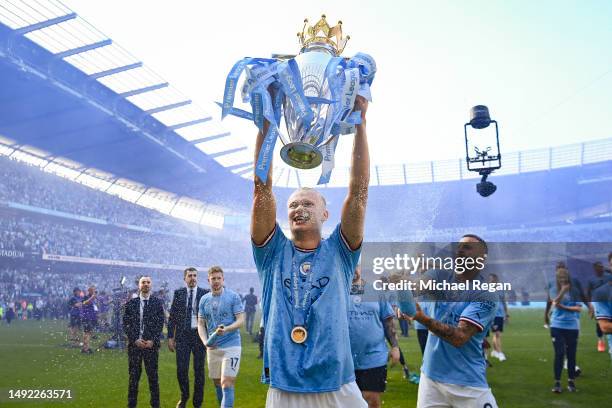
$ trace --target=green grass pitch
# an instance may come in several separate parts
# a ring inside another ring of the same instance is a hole
[[[9,327],[3,322],[0,327],[0,406],[31,407],[73,406],[78,407],[124,407],[127,403],[127,356],[123,351],[103,350],[92,355],[82,355],[79,350],[65,347],[65,322],[28,322],[17,322]],[[493,366],[488,373],[489,382],[500,407],[587,407],[591,408],[611,406],[612,370],[609,354],[596,352],[594,321],[583,315],[577,360],[584,374],[577,381],[578,393],[553,395],[550,390],[553,383],[552,364],[553,352],[548,331],[542,327],[542,310],[512,310],[511,321],[506,327],[503,339],[507,361],[501,363],[494,359]],[[267,387],[259,383],[261,360],[256,359],[258,345],[243,334],[243,354],[236,390],[236,408],[264,407]],[[398,366],[389,369],[388,387],[383,399],[385,408],[414,407],[416,403],[417,386],[409,383],[402,377],[402,371]],[[175,360],[163,341],[160,357],[159,370],[162,407],[174,407],[180,396],[175,373]],[[8,389],[72,389],[73,399],[69,401],[8,401]],[[419,370],[421,356],[413,330],[410,337],[401,339],[401,346],[412,370]],[[143,370],[140,386],[139,407],[149,407],[146,375]],[[212,382],[207,379],[205,390],[205,407],[217,407]],[[102,336],[95,344],[103,342]],[[567,381],[564,372],[563,385]]]

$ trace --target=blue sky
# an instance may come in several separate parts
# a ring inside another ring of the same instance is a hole
[[[507,152],[612,137],[612,2],[606,1],[367,1],[309,1],[304,3],[280,1],[243,2],[165,1],[105,1],[65,0],[65,4],[140,59],[218,119],[220,113],[210,102],[221,99],[225,77],[234,62],[245,56],[268,56],[274,52],[295,53],[299,48],[295,36],[305,17],[316,21],[323,11],[332,23],[342,18],[345,32],[352,36],[344,53],[349,56],[359,51],[369,53],[376,59],[379,70],[372,89],[374,101],[370,106],[368,124],[372,161],[377,164],[457,158],[464,156],[463,124],[467,121],[470,107],[476,104],[488,104],[493,118],[499,120],[502,151]],[[210,143],[211,152],[248,144],[250,149],[227,157],[228,164],[251,160],[255,127],[234,117],[208,124],[211,135],[219,130],[230,130],[233,136]],[[338,166],[347,165],[350,156],[351,136],[342,139],[337,155]]]

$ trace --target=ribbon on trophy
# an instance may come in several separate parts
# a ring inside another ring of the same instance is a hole
[[[339,136],[355,132],[355,126],[361,123],[361,112],[352,112],[358,95],[371,101],[371,87],[376,71],[376,64],[372,57],[361,52],[349,59],[337,55],[344,49],[345,40],[341,48],[336,44],[333,52],[321,52],[321,45],[305,45],[300,55],[290,59],[245,58],[235,63],[227,77],[224,92],[223,103],[217,103],[222,109],[222,119],[230,115],[253,121],[263,133],[265,119],[270,123],[257,159],[255,173],[262,181],[266,183],[276,141],[280,136],[285,145],[282,151],[293,145],[296,150],[281,157],[288,163],[297,168],[314,168],[321,162],[322,168],[318,184],[325,184],[329,182],[334,165],[334,158]],[[242,102],[251,104],[252,112],[233,107],[239,79],[244,72],[245,79],[241,91]],[[323,17],[315,27],[327,27],[326,36],[330,37],[337,34],[336,28],[330,28]],[[285,138],[279,131],[280,122],[284,115],[290,143],[285,142]],[[321,37],[312,39],[320,41]]]

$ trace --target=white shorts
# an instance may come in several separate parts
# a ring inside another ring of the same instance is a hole
[[[241,353],[241,346],[236,346],[234,347],[212,349],[207,351],[209,378],[214,379],[219,379],[222,377],[237,377],[240,365]]]
[[[368,404],[363,397],[355,381],[342,385],[339,390],[330,392],[314,393],[297,393],[284,391],[270,387],[267,394],[266,404],[266,408],[364,408],[368,408]]]
[[[428,378],[425,374],[421,373],[418,392],[417,408],[498,408],[494,397],[490,388],[482,388],[443,383]]]

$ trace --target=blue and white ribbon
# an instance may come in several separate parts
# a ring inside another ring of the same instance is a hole
[[[370,88],[374,79],[376,71],[375,61],[367,54],[359,53],[347,61],[341,57],[335,57],[330,60],[324,74],[331,92],[331,99],[305,96],[298,66],[294,59],[283,61],[265,58],[245,58],[234,64],[226,80],[223,102],[218,104],[222,110],[222,119],[230,115],[253,121],[262,132],[265,118],[270,124],[257,159],[255,173],[262,181],[266,182],[277,138],[283,109],[283,99],[289,99],[303,128],[308,129],[315,138],[314,145],[320,148],[323,156],[322,171],[318,184],[328,183],[334,166],[334,155],[340,135],[354,133],[356,125],[361,123],[360,112],[352,112],[357,95],[365,97],[368,101],[372,101]],[[244,72],[246,78],[240,92],[243,102],[251,104],[252,113],[233,106],[239,78]],[[312,106],[323,105],[330,105],[333,117],[319,118],[315,121]],[[274,97],[269,94],[272,88]]]

